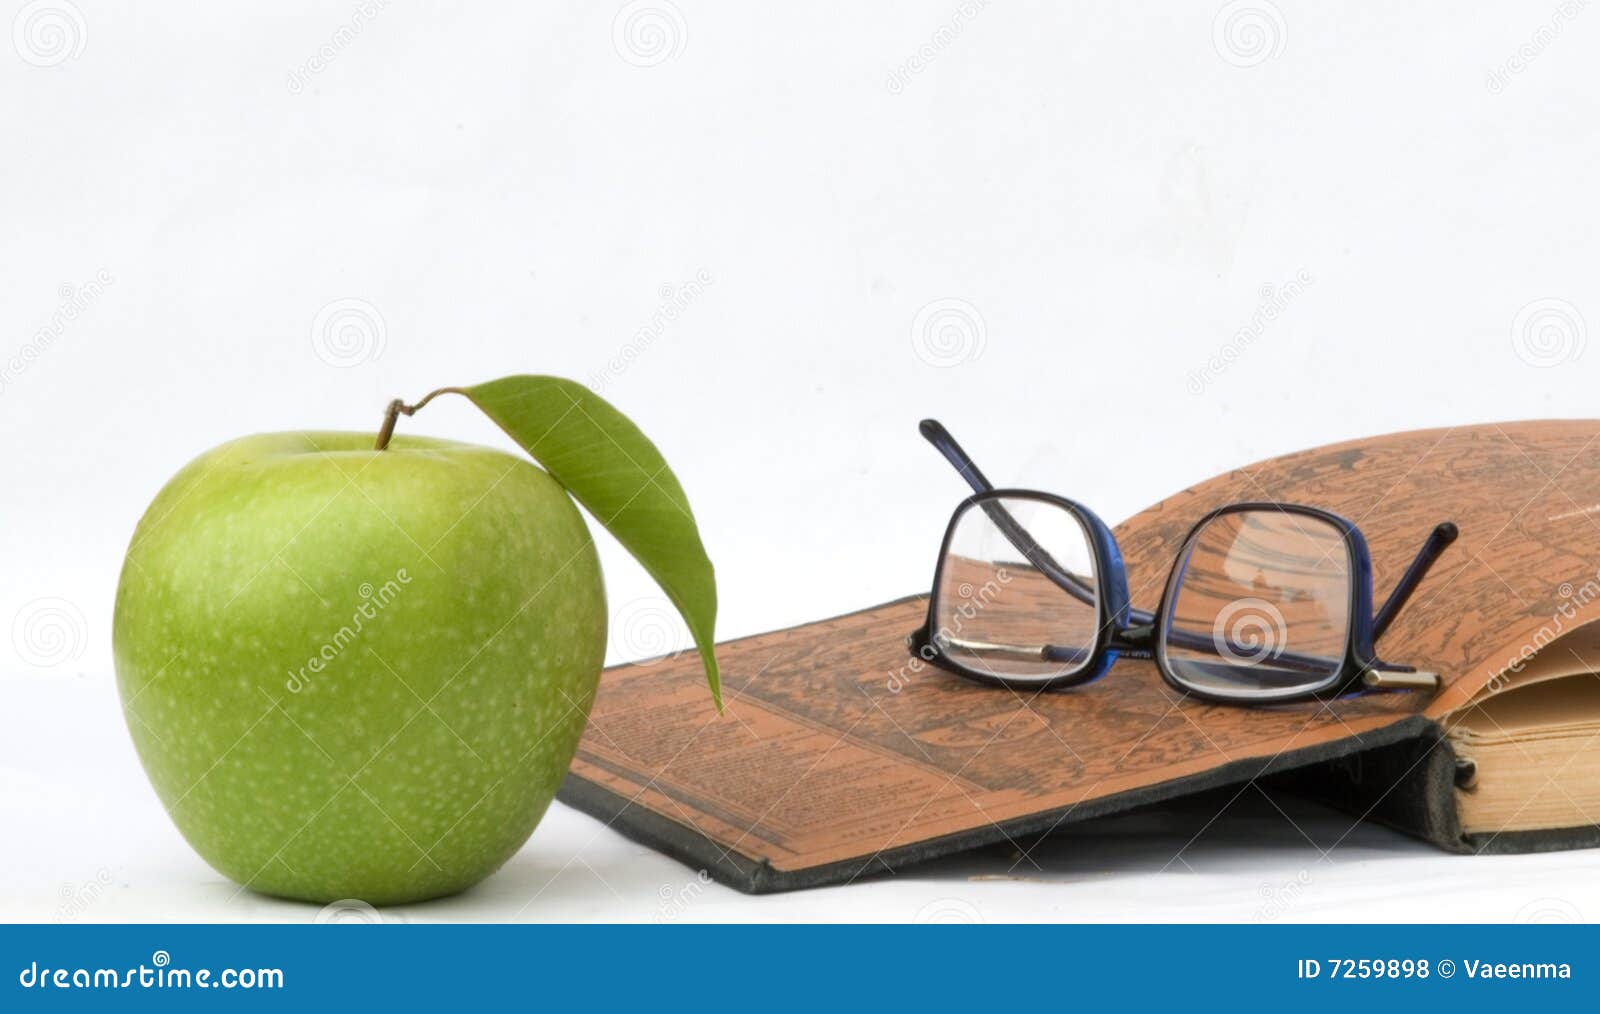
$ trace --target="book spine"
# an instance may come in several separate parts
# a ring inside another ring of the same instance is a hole
[[[1327,803],[1358,817],[1376,821],[1455,853],[1476,851],[1462,831],[1456,804],[1456,756],[1447,737],[1437,725],[1431,725],[1423,736],[1359,752],[1285,774],[1281,782],[1292,790]]]

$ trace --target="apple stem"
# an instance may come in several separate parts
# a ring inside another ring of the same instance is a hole
[[[394,399],[388,404],[382,425],[377,436],[374,449],[378,451],[385,450],[390,443],[399,415],[403,414],[409,417],[424,407],[439,394],[454,393],[466,396],[467,392],[461,388],[446,387],[432,391],[414,405],[408,405],[401,399]]]

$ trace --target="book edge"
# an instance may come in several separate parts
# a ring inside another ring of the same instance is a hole
[[[701,870],[718,882],[747,894],[765,894],[845,883],[1025,836],[1050,832],[1059,826],[1123,812],[1215,788],[1246,783],[1256,778],[1306,768],[1374,749],[1438,735],[1435,722],[1413,714],[1363,734],[1360,740],[1353,737],[1321,743],[1269,757],[1243,758],[1195,774],[1153,783],[1147,786],[903,846],[871,855],[792,871],[781,871],[736,851],[728,851],[707,836],[660,815],[572,772],[566,777],[556,797],[559,801],[603,822],[627,838],[663,853],[694,870]]]

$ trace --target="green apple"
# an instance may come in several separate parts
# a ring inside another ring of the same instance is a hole
[[[466,388],[442,388],[413,405],[391,402],[379,434],[307,432],[254,436],[223,445],[187,465],[156,497],[135,531],[117,591],[113,639],[119,690],[132,738],[154,787],[182,834],[209,864],[247,888],[312,902],[352,898],[379,905],[415,901],[463,890],[497,869],[528,839],[566,774],[593,700],[606,644],[605,596],[595,547],[574,499],[643,564],[683,615],[700,651],[714,700],[722,706],[714,645],[716,583],[684,491],[652,442],[615,408],[581,385],[554,376],[512,376]],[[444,393],[466,397],[541,464],[464,442],[393,436],[396,423]]]
[[[254,436],[223,445],[187,465],[159,494],[136,529],[117,591],[113,641],[119,688],[132,737],[156,791],[184,836],[210,865],[242,885],[270,894],[315,901],[355,897],[377,904],[409,902],[459,891],[496,870],[524,843],[545,811],[571,761],[593,698],[606,644],[606,606],[597,554],[582,517],[563,486],[533,463],[483,446],[402,436],[376,451],[372,434],[304,432]]]

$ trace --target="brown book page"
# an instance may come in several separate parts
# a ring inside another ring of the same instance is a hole
[[[748,890],[854,878],[945,851],[1048,829],[1065,821],[1187,790],[1202,776],[1242,781],[1272,766],[1304,763],[1417,733],[1472,698],[1519,657],[1600,613],[1600,574],[1600,421],[1501,423],[1415,432],[1332,445],[1238,469],[1166,499],[1116,527],[1135,606],[1154,608],[1181,540],[1204,511],[1237,500],[1297,501],[1333,510],[1357,522],[1370,543],[1380,604],[1436,522],[1453,520],[1462,532],[1381,643],[1386,659],[1440,672],[1446,684],[1439,694],[1379,693],[1265,709],[1212,705],[1183,697],[1163,682],[1150,662],[1123,660],[1093,686],[1032,696],[973,684],[928,666],[912,671],[904,637],[923,620],[927,602],[918,597],[783,631],[733,641],[719,648],[728,710],[717,717],[693,654],[607,669],[563,798]],[[938,546],[930,531],[929,572]]]

